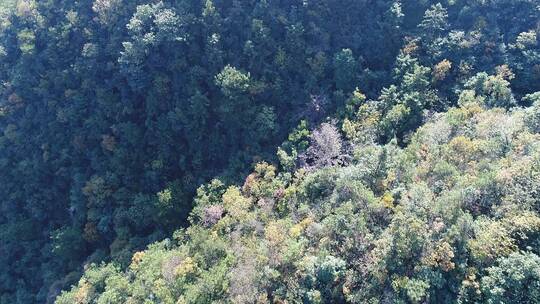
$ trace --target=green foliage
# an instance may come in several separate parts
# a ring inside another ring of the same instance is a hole
[[[57,298],[63,303],[351,302],[392,303],[426,302],[443,303],[486,301],[482,278],[500,261],[520,252],[539,254],[537,214],[540,210],[540,157],[538,153],[540,55],[538,39],[538,3],[530,0],[468,1],[334,1],[242,1],[0,0],[0,257],[0,303],[49,303],[74,283],[77,287]],[[159,242],[174,233],[175,242]]]
[[[220,88],[225,96],[232,98],[244,94],[248,92],[250,88],[250,74],[245,74],[233,67],[227,65],[216,77],[216,83]]]
[[[423,19],[419,26],[429,32],[434,32],[441,31],[445,30],[448,26],[448,15],[447,10],[443,7],[441,3],[435,3],[430,8],[425,11]]]
[[[538,303],[540,224],[538,202],[523,193],[537,193],[535,178],[540,167],[532,159],[540,159],[540,139],[524,122],[532,108],[507,111],[467,105],[437,116],[417,130],[403,149],[394,142],[384,145],[362,143],[353,147],[351,163],[338,165],[328,164],[315,168],[299,168],[282,174],[269,163],[258,163],[241,188],[224,184],[217,179],[199,188],[192,215],[192,226],[175,232],[177,243],[163,242],[154,244],[134,255],[130,266],[121,272],[109,272],[104,285],[87,285],[96,268],[90,268],[76,287],[57,298],[57,303],[68,303],[92,290],[95,304],[114,296],[123,301],[140,301],[151,296],[164,303],[225,302],[245,303],[281,301],[311,303],[380,303],[386,301],[394,303],[508,303]],[[157,195],[162,200],[168,200],[167,190]],[[500,135],[504,129],[507,142],[500,142]],[[308,151],[320,143],[311,141]],[[500,152],[499,145],[506,145],[504,152]],[[142,290],[143,282],[152,282]]]
[[[504,303],[508,302],[517,303],[536,303],[540,302],[540,257],[532,253],[514,253],[509,256],[498,261],[497,265],[487,269],[487,275],[482,278],[481,286],[483,291],[486,295],[486,303]]]
[[[334,63],[336,88],[345,92],[349,92],[354,89],[357,82],[357,75],[358,65],[354,57],[351,49],[344,49],[337,53],[334,57]]]
[[[26,29],[18,33],[17,38],[18,38],[19,46],[20,49],[23,54],[32,54],[35,48],[35,35],[32,30]]]

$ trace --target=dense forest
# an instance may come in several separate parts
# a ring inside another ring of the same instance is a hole
[[[38,0],[0,0],[0,295],[0,304],[23,303],[89,304],[160,303],[540,303],[540,0]]]

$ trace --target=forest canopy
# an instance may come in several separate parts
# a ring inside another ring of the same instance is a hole
[[[357,0],[154,0],[17,0],[0,2],[0,270],[0,303],[497,303],[540,303],[540,151],[540,2],[536,0],[383,0],[377,1]]]

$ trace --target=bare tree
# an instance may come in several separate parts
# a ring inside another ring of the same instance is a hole
[[[223,207],[219,205],[213,205],[206,207],[204,210],[204,216],[202,220],[202,223],[206,226],[211,226],[215,224],[222,218],[224,211]]]
[[[319,168],[340,165],[344,164],[347,159],[346,153],[344,153],[345,145],[341,135],[334,123],[324,123],[312,132],[310,146],[302,157],[305,167]]]

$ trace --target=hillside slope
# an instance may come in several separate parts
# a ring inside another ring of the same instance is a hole
[[[291,185],[293,177],[282,176],[303,170],[311,176],[323,168],[345,168],[354,163],[358,147],[374,150],[402,149],[413,144],[414,132],[437,114],[470,102],[485,108],[509,110],[533,105],[540,90],[540,9],[539,0],[422,0],[85,0],[0,0],[0,270],[0,304],[25,303],[52,303],[59,293],[78,282],[87,265],[109,263],[124,271],[130,265],[133,254],[171,236],[178,228],[188,229],[198,187],[215,179],[226,186],[239,185],[255,164],[265,161],[274,166],[284,189]],[[399,191],[374,176],[364,181],[377,201],[382,197],[397,204],[401,197]],[[390,223],[384,212],[374,225],[385,230]],[[467,140],[459,137],[456,145],[471,146]],[[455,170],[442,163],[436,170]],[[380,170],[388,165],[383,152]],[[498,192],[490,200],[502,200]],[[215,216],[224,211],[214,207]]]
[[[89,265],[78,285],[58,298],[56,304],[83,303],[453,303],[538,303],[540,299],[540,103],[539,93],[526,97],[536,100],[532,107],[507,110],[487,106],[483,97],[464,90],[459,101],[460,107],[435,115],[414,134],[406,147],[400,148],[393,142],[380,146],[367,141],[354,144],[346,164],[303,168],[288,173],[261,162],[241,187],[226,187],[217,179],[199,189],[189,228],[177,231],[172,238],[151,245],[147,250],[136,253],[127,269],[123,270],[113,264]],[[320,128],[326,139],[337,135],[330,124]],[[329,156],[321,151],[314,158]],[[312,148],[318,138],[312,137]]]

